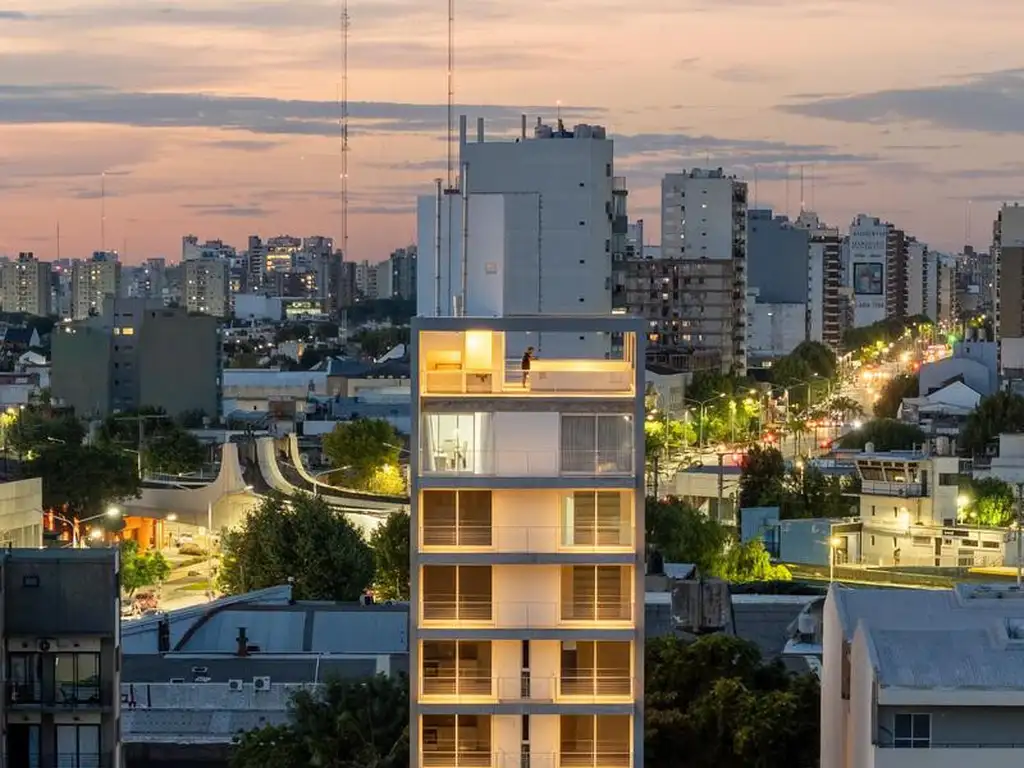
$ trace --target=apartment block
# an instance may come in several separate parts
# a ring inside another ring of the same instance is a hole
[[[95,252],[89,261],[73,261],[71,280],[71,320],[80,320],[101,312],[106,298],[120,296],[121,266],[116,252]]]
[[[694,302],[692,324],[688,329],[695,355],[702,356],[708,350],[719,353],[722,372],[745,374],[747,363],[747,184],[719,170],[696,169],[683,173],[667,174],[662,182],[662,258],[668,260],[699,263],[691,291],[692,297],[683,304]]]
[[[886,247],[885,286],[886,316],[898,318],[909,316],[907,304],[908,296],[908,261],[910,247],[917,241],[903,230],[890,225],[887,232]],[[915,244],[919,251],[922,247],[927,253],[927,248],[921,244]]]
[[[886,274],[890,244],[889,239],[891,225],[874,217],[859,213],[852,221],[846,246],[847,252],[849,283],[853,296],[853,327],[862,327],[884,320],[887,315],[887,278]]]
[[[160,299],[108,299],[100,316],[55,326],[52,339],[52,387],[54,396],[73,406],[79,417],[104,418],[112,412],[134,410],[144,406],[163,407],[172,417],[188,411],[201,411],[212,416],[220,413],[221,377],[221,346],[217,319],[211,316],[190,315],[184,308],[166,308]]]
[[[411,712],[410,763],[415,768],[485,768],[560,767],[642,768],[643,758],[644,516],[643,323],[630,317],[478,317],[415,317],[412,328],[413,392],[410,643]],[[624,340],[622,359],[538,357],[524,373],[520,349],[506,343],[510,333],[518,337],[543,334],[618,335]]]
[[[40,261],[30,252],[19,254],[17,260],[3,262],[0,266],[0,306],[5,313],[24,313],[36,316],[48,316],[51,312],[51,263]]]
[[[12,768],[121,768],[120,706],[120,599],[118,549],[9,549],[0,554],[0,617],[0,645],[6,684],[1,708],[3,765]]]
[[[1024,749],[1018,735],[1024,726],[1024,705],[1020,693],[1024,683],[1019,657],[1024,643],[1024,597],[1014,585],[961,584],[953,589],[852,589],[836,584],[830,587],[822,612],[821,731],[821,768],[961,768],[965,766],[1008,768],[1019,765]]]
[[[229,317],[231,313],[231,269],[229,260],[217,256],[205,255],[183,262],[184,272],[185,305],[189,312],[199,313],[221,318]]]
[[[841,239],[838,229],[830,227],[821,222],[817,214],[810,211],[802,211],[794,226],[807,230],[809,234],[807,270],[806,339],[822,343],[834,349],[839,348],[843,330],[840,303],[841,269]]]

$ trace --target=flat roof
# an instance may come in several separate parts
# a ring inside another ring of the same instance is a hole
[[[541,331],[590,332],[631,332],[642,334],[646,329],[646,322],[641,318],[624,315],[517,315],[497,317],[456,316],[434,317],[418,316],[411,319],[412,331],[461,331],[474,329],[518,332]]]

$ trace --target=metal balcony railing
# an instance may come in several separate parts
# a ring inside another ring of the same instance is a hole
[[[634,690],[632,677],[620,674],[608,675],[592,674],[584,676],[576,675],[569,676],[525,674],[507,677],[494,677],[474,675],[452,675],[432,676],[425,673],[421,680],[421,696],[425,701],[438,700],[443,702],[474,701],[481,700],[503,702],[546,702],[563,701],[579,703],[619,703],[632,701]]]
[[[9,680],[6,685],[6,702],[8,707],[42,707],[83,708],[104,706],[111,704],[112,696],[96,683],[82,682],[52,683],[45,685],[40,681],[22,682]]]
[[[576,525],[571,528],[556,526],[517,526],[469,524],[461,525],[439,525],[423,524],[421,532],[421,547],[451,550],[463,548],[479,548],[507,552],[537,553],[563,551],[582,551],[593,552],[630,550],[634,544],[634,528],[627,525]]]
[[[113,754],[109,752],[92,753],[81,751],[75,753],[69,752],[45,753],[41,751],[26,751],[22,753],[7,752],[0,759],[0,765],[4,768],[120,768],[115,764]]]
[[[893,496],[902,498],[913,497],[918,497],[923,495],[923,486],[919,483],[905,483],[871,480],[862,480],[862,486],[861,493],[871,495]]]
[[[422,626],[442,628],[464,626],[478,626],[514,629],[549,628],[585,625],[603,626],[610,625],[614,628],[629,628],[633,619],[633,603],[623,600],[570,599],[562,601],[535,601],[523,602],[457,599],[452,596],[426,596],[422,602],[420,621]]]
[[[441,447],[433,451],[428,445],[422,452],[421,469],[422,475],[462,476],[535,476],[539,477],[633,475],[634,453],[631,446],[615,448],[582,450],[553,448],[548,450],[497,450],[489,449],[447,450]]]

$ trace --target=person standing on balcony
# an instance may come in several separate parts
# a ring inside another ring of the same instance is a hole
[[[528,346],[523,356],[521,362],[523,384],[524,388],[528,388],[529,386],[531,365],[534,358],[534,347]]]

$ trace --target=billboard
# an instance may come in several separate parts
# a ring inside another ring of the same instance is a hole
[[[853,281],[854,293],[858,295],[884,295],[884,266],[879,263],[868,263],[862,262],[853,264]]]

